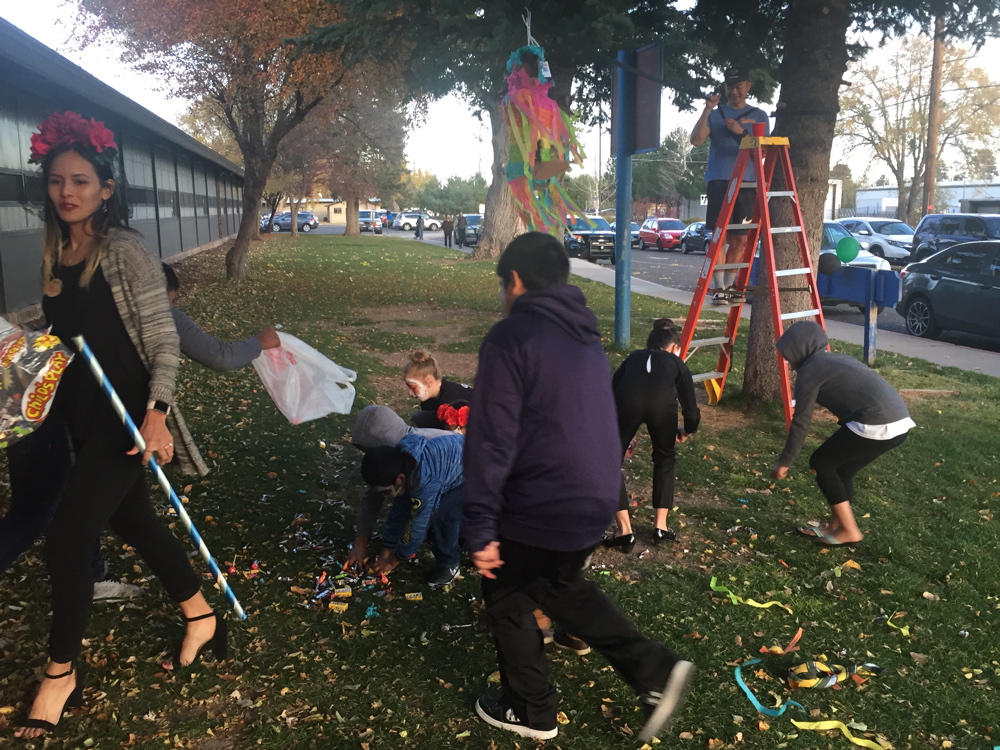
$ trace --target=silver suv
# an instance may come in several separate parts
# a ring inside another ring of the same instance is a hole
[[[361,232],[371,231],[376,234],[382,234],[382,225],[381,218],[378,211],[374,210],[359,210],[359,223]]]
[[[901,264],[910,261],[914,231],[909,225],[896,219],[878,218],[844,218],[837,221],[858,239],[869,242],[868,250],[873,254]]]

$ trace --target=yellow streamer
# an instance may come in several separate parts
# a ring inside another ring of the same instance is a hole
[[[904,637],[910,637],[910,632],[908,625],[900,626],[896,625],[892,622],[892,618],[895,614],[891,617],[889,617],[886,623],[889,627],[899,630]]]
[[[773,606],[781,607],[790,613],[793,613],[791,606],[774,600],[764,603],[759,603],[752,599],[744,599],[734,594],[731,590],[724,586],[717,585],[717,578],[713,576],[710,582],[710,588],[714,591],[726,594],[729,599],[735,604],[741,603],[758,608],[769,608]]]
[[[835,721],[807,722],[803,722],[792,720],[791,723],[801,729],[819,731],[838,730],[848,739],[854,744],[865,747],[872,748],[872,750],[885,750],[882,746],[870,740],[854,737],[843,722]]]

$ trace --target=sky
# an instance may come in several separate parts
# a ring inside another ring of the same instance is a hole
[[[119,62],[117,50],[107,46],[82,48],[73,41],[73,21],[76,6],[73,0],[34,0],[30,3],[13,0],[0,0],[0,16],[171,123],[175,123],[187,105],[184,100],[167,98],[148,75],[135,73]],[[410,131],[407,138],[406,157],[410,169],[429,171],[444,181],[450,176],[469,177],[480,171],[489,179],[492,154],[488,121],[476,119],[473,107],[459,97],[452,94],[430,104],[425,118]],[[584,129],[578,135],[588,158],[581,169],[593,174],[597,164],[605,163],[609,157],[610,139],[608,132]],[[672,106],[669,91],[664,91],[661,103],[661,132],[664,136],[676,127],[691,130],[701,108],[683,113]],[[859,154],[843,155],[843,144],[835,142],[832,164],[845,158],[857,178],[867,170],[869,180],[873,181],[886,170],[870,165],[870,160]],[[994,80],[1000,80],[1000,44],[993,41],[971,63],[987,70]],[[762,108],[770,112],[774,105],[761,104]]]

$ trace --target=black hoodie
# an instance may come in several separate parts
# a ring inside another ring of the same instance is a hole
[[[521,543],[558,551],[576,551],[597,545],[615,513],[620,482],[620,445],[608,361],[601,343],[597,320],[578,287],[562,284],[518,296],[508,317],[492,327],[481,347],[465,447],[465,494],[463,504],[463,537],[470,552],[478,551],[502,536]]]
[[[797,372],[794,394],[795,409],[783,452],[777,461],[780,466],[790,466],[797,456],[808,433],[814,408],[817,403],[833,413],[841,425],[853,422],[871,426],[891,424],[909,418],[909,413],[900,394],[877,373],[852,357],[827,351],[828,338],[821,326],[811,321],[802,321],[791,326],[779,339],[776,345],[781,354]]]

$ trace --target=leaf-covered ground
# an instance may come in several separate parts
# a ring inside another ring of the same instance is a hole
[[[695,687],[662,744],[689,748],[847,748],[842,735],[795,728],[790,720],[845,722],[856,737],[899,748],[982,748],[1000,744],[1000,571],[998,548],[1000,381],[880,353],[878,370],[907,395],[917,427],[905,445],[864,472],[857,485],[857,512],[867,536],[863,546],[822,552],[790,531],[825,510],[802,457],[787,482],[773,483],[768,473],[783,440],[783,424],[776,408],[745,412],[735,376],[721,407],[704,407],[703,428],[679,455],[678,542],[664,549],[650,546],[648,440],[628,467],[640,542],[631,556],[600,552],[590,573],[647,634],[670,644],[699,667]],[[422,582],[429,556],[394,572],[390,588],[358,582],[342,614],[312,600],[317,575],[335,573],[353,533],[353,507],[361,492],[359,454],[347,443],[351,417],[335,416],[293,427],[279,415],[252,369],[221,375],[187,362],[181,372],[181,404],[213,470],[203,481],[173,475],[216,558],[237,570],[229,579],[251,617],[231,626],[230,661],[174,668],[182,627],[176,610],[142,562],[110,536],[105,546],[114,573],[146,590],[138,602],[95,605],[88,629],[86,708],[65,716],[55,737],[31,744],[13,740],[11,729],[30,702],[47,635],[49,588],[37,548],[15,565],[0,584],[0,743],[52,747],[327,748],[532,747],[476,721],[471,710],[476,695],[494,685],[495,653],[480,621],[479,583],[470,571],[448,591],[429,592]],[[498,314],[494,265],[464,260],[446,250],[389,237],[317,237],[271,238],[254,246],[245,282],[226,283],[219,251],[199,255],[180,264],[184,294],[179,303],[210,332],[224,338],[244,337],[273,321],[358,373],[356,410],[374,401],[412,409],[399,378],[400,352],[440,342],[457,374],[470,373],[479,339]],[[548,658],[566,722],[548,746],[584,750],[640,746],[632,734],[642,722],[634,698],[597,653],[580,658],[555,650]],[[839,690],[789,690],[784,678],[790,666],[822,655],[834,663],[875,662],[883,672],[860,685],[847,681]],[[768,708],[792,697],[805,707],[774,719],[757,712],[733,679],[736,664],[763,656],[743,677]],[[632,301],[636,345],[654,317],[684,315],[679,307],[636,295]],[[613,329],[613,290],[581,281],[608,339]],[[735,604],[708,586],[712,575],[741,598],[785,603],[792,611]],[[761,647],[785,646],[801,626],[801,650],[785,655],[760,654]],[[809,443],[814,447],[835,428],[830,420],[817,419]]]

